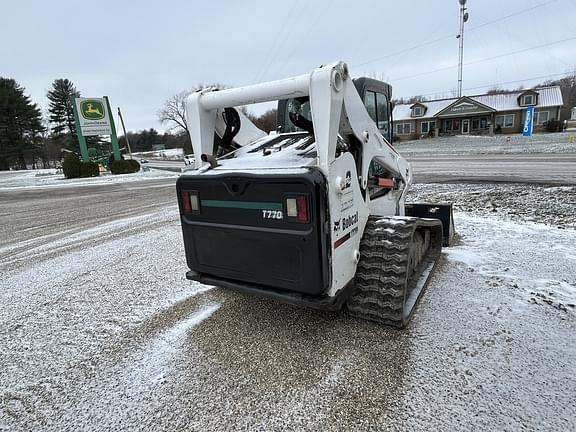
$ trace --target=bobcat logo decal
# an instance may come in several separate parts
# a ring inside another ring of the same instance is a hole
[[[334,227],[333,231],[336,232],[338,232],[340,229],[340,218],[338,221],[334,221]]]

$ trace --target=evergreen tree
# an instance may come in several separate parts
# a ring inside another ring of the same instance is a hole
[[[26,158],[34,159],[42,147],[41,134],[43,130],[40,109],[24,93],[24,89],[13,79],[4,78],[0,77],[0,170],[7,170],[12,167],[27,169]]]
[[[49,103],[49,116],[52,127],[52,138],[59,141],[64,145],[72,150],[79,151],[79,146],[76,131],[73,111],[72,98],[76,97],[80,97],[80,92],[78,92],[72,82],[67,79],[57,79],[53,82],[51,90],[48,91],[47,96]]]

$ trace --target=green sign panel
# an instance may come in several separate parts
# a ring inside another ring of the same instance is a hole
[[[111,143],[115,159],[120,161],[121,155],[118,143],[114,122],[110,112],[109,100],[105,96],[101,98],[72,98],[76,129],[81,151],[82,159],[86,161],[90,159],[90,154],[87,146],[85,136],[109,135],[111,138]]]
[[[103,105],[101,101],[96,100],[92,100],[88,99],[89,100],[83,100],[80,105],[80,110],[81,114],[85,119],[90,120],[99,120],[104,119],[105,115],[105,110]]]

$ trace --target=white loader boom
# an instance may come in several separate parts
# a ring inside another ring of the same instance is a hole
[[[187,117],[195,155],[211,155],[213,150],[213,136],[220,109],[258,103],[309,96],[318,152],[318,165],[329,177],[330,165],[335,159],[337,138],[339,133],[352,132],[365,147],[360,178],[363,189],[367,186],[368,168],[374,156],[396,177],[403,181],[403,196],[412,181],[410,166],[383,137],[368,113],[349,76],[347,66],[343,61],[316,68],[312,73],[286,79],[237,88],[220,90],[208,89],[197,91],[188,97],[186,107]],[[243,129],[252,130],[256,128],[247,118],[242,123],[240,135]],[[241,145],[260,137],[253,133],[249,138],[242,139]],[[207,163],[196,156],[196,169]]]

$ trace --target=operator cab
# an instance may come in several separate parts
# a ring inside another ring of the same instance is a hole
[[[392,88],[389,84],[373,79],[364,77],[353,80],[355,87],[363,102],[370,116],[376,124],[382,135],[388,142],[392,143],[392,111],[391,102]],[[277,120],[278,132],[282,133],[304,131],[312,133],[312,131],[308,129],[312,127],[309,98],[305,97],[278,101],[278,116]]]
[[[370,78],[363,77],[353,80],[354,85],[364,104],[368,113],[377,126],[383,137],[390,143],[392,142],[392,109],[391,102],[392,88],[389,84]],[[310,106],[309,96],[278,101],[278,133],[307,132],[312,135],[314,134]],[[397,186],[393,177],[383,165],[375,159],[370,163],[367,188],[371,201],[384,196],[391,190]],[[347,150],[351,152],[356,162],[358,173],[361,169],[363,152],[361,143],[351,134],[348,138],[349,144]]]

